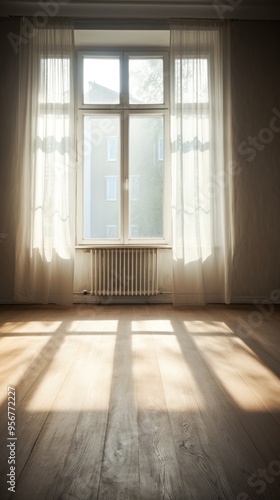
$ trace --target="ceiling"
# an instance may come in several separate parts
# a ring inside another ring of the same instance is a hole
[[[133,0],[84,0],[80,1],[72,0],[0,0],[0,16],[20,16],[24,15],[33,16],[38,16],[43,12],[51,17],[56,16],[70,16],[75,18],[94,19],[116,19],[120,20],[131,19],[148,19],[152,20],[176,18],[208,18],[227,19],[231,18],[238,19],[263,19],[280,20],[280,0]]]
[[[130,48],[135,47],[150,47],[165,48],[169,46],[170,42],[170,30],[128,30],[130,29],[122,30],[105,30],[75,29],[75,46],[79,48],[94,47],[109,48],[118,46],[123,48],[128,47]]]

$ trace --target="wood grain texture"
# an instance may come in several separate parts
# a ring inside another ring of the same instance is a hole
[[[99,334],[87,338],[88,349],[90,354],[86,365],[83,369],[83,380],[86,390],[80,410],[79,416],[63,466],[63,473],[55,491],[54,498],[73,498],[83,500],[97,498],[101,468],[101,458],[103,454],[110,398],[112,371],[114,357],[115,335],[102,335],[102,326]]]
[[[161,378],[156,355],[151,335],[137,333],[133,338],[134,379],[137,402],[137,411],[139,435],[139,454],[140,488],[141,498],[154,498],[183,499],[184,494],[174,444]]]
[[[144,498],[140,496],[139,486],[139,482],[134,483],[128,482],[123,483],[119,482],[109,483],[105,483],[101,482],[99,490],[98,498],[104,500],[139,500]],[[94,498],[96,497],[91,497]]]
[[[76,427],[80,408],[82,402],[85,389],[85,385],[81,375],[82,361],[70,364],[70,368],[63,381],[50,408],[46,408],[44,399],[41,399],[41,410],[38,404],[37,414],[46,416],[44,424],[35,442],[28,460],[18,482],[18,493],[22,499],[28,498],[26,492],[31,492],[33,497],[45,499],[52,497],[57,483],[62,474],[65,458],[67,455],[74,431]],[[77,356],[80,350],[84,349],[82,340],[76,352]],[[31,404],[30,411],[35,412],[34,404]],[[36,472],[36,481],[34,481],[33,472],[35,468]],[[19,432],[19,441],[23,441],[23,436]],[[26,414],[29,408],[25,406]],[[63,352],[64,356],[67,356],[67,352]],[[30,421],[30,428],[32,425],[32,421]]]
[[[110,400],[104,452],[102,459],[101,483],[127,483],[128,487],[132,483],[138,483],[139,477],[138,440],[137,417],[132,375],[132,364],[131,345],[130,322],[128,322],[122,316],[118,322],[112,375]]]
[[[211,435],[208,431],[203,419],[203,405],[197,393],[190,382],[191,374],[187,375],[188,368],[183,363],[179,345],[174,335],[161,337],[154,335],[154,339],[165,393],[166,400],[176,451],[180,472],[184,485],[183,490],[188,492],[188,498],[206,500],[222,498],[234,498],[232,490],[227,480],[221,459],[217,452]]]
[[[171,306],[94,306],[83,304],[69,308],[50,306],[0,306],[0,498],[20,500],[96,500],[192,500],[244,500],[259,498],[274,500],[280,497],[280,411],[279,360],[280,308],[274,305],[271,314],[264,314],[259,324],[252,324],[252,317],[258,309],[254,306],[218,306],[175,308]],[[16,493],[9,494],[7,487],[7,385],[15,385],[17,393],[16,421],[17,447],[16,464],[17,476]]]
[[[215,340],[215,331],[213,331],[213,321],[203,319],[204,311],[191,311],[185,312],[179,312],[179,318],[184,327],[181,333],[178,326],[176,332],[183,353],[202,392],[205,406],[204,419],[211,435],[215,438],[216,447],[220,452],[227,477],[234,491],[244,492],[248,495],[252,494],[252,489],[248,483],[249,478],[259,469],[265,470],[270,462],[264,458],[264,452],[267,446],[266,439],[257,433],[267,434],[271,431],[267,426],[271,421],[266,420],[267,410],[259,414],[258,407],[250,407],[248,412],[242,410],[239,403],[226,389],[225,382],[228,382],[230,369],[229,364],[225,364],[222,376],[218,377],[217,372],[221,358],[221,352],[214,365],[209,362],[210,354],[217,351],[217,346],[200,341],[200,347],[193,350],[191,357],[190,350],[195,344],[193,338],[196,334],[196,339],[208,337],[210,328],[211,339]],[[278,424],[272,430],[270,442],[271,448],[271,459],[275,460],[278,456],[280,432],[280,428]],[[242,388],[233,385],[232,390],[236,392],[238,399]],[[274,498],[275,490],[271,495],[267,484],[266,491],[266,498]],[[258,441],[262,441],[262,446],[257,446],[256,441],[252,440],[253,432]],[[276,489],[278,488],[276,477],[273,482]],[[246,362],[243,367],[243,372],[247,370]],[[263,420],[263,426],[255,422]],[[250,391],[250,397],[254,399],[254,394]],[[258,432],[254,432],[257,424]]]

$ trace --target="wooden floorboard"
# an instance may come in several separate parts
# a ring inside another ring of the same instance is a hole
[[[279,307],[233,306],[216,305],[193,308],[174,308],[170,305],[98,306],[81,304],[68,308],[52,306],[0,306],[0,499],[12,498],[23,500],[103,500],[246,500],[253,499],[277,500],[280,496],[280,311]],[[8,466],[7,385],[16,387],[16,493],[9,492],[7,481]]]
[[[84,383],[86,387],[86,391],[75,430],[66,456],[64,461],[63,472],[61,476],[55,492],[54,498],[73,498],[86,500],[93,498],[97,498],[99,486],[101,469],[101,465],[104,447],[110,399],[111,382],[114,357],[115,337],[107,335],[99,338],[98,343],[98,347],[93,354],[91,363],[84,379]]]
[[[173,436],[181,476],[184,484],[183,491],[188,493],[188,498],[199,499],[233,498],[233,492],[228,482],[223,465],[216,449],[211,435],[208,431],[202,416],[202,409],[203,405],[199,395],[190,381],[191,375],[183,362],[179,344],[176,338],[167,335],[160,337],[154,334],[154,340],[157,352]]]
[[[173,499],[184,499],[183,483],[181,479],[172,433],[161,376],[152,336],[148,334],[142,335],[137,333],[133,336],[134,358],[134,365],[133,372],[137,403],[138,429],[139,435],[139,454],[140,488],[141,498],[154,499],[164,498]]]
[[[131,366],[132,362],[131,343],[131,336],[126,326],[122,320],[117,332],[112,374],[111,389],[108,420],[107,424],[105,445],[102,460],[101,483],[137,483],[139,479],[138,454],[137,415],[136,409]]]
[[[218,340],[215,339],[216,325],[211,325],[211,316],[201,312],[199,322],[195,321],[191,315],[185,323],[191,338],[210,372],[217,386],[216,391],[218,395],[218,386],[224,397],[219,396],[220,404],[215,406],[223,410],[225,405],[233,407],[231,411],[227,410],[229,421],[235,422],[233,427],[228,427],[229,436],[233,429],[237,431],[242,441],[238,449],[242,446],[252,451],[251,456],[245,454],[245,449],[242,455],[246,460],[243,469],[247,471],[246,481],[250,475],[250,465],[254,459],[256,463],[262,463],[263,467],[275,459],[276,450],[280,448],[279,423],[279,413],[276,408],[277,396],[277,387],[279,397],[279,382],[277,385],[273,374],[269,379],[269,373],[257,360],[246,353],[246,357],[240,349],[236,354],[234,350],[235,338],[230,332],[220,335],[222,329],[218,330]],[[201,331],[202,322],[205,326],[205,331]],[[279,477],[275,477],[275,482],[279,482]],[[207,333],[206,324],[210,325]],[[215,393],[212,388],[211,397]],[[230,347],[227,341],[230,337]],[[253,447],[250,443],[254,443],[255,451]],[[236,442],[236,438],[231,441]]]

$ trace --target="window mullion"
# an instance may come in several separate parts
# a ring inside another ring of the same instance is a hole
[[[123,231],[123,240],[126,245],[128,243],[129,229],[129,170],[128,172],[129,166],[129,111],[123,111],[122,118],[122,123],[123,137],[122,142],[123,146],[122,165],[122,177],[123,205],[123,209],[122,213],[123,215],[122,219]]]
[[[122,130],[123,134],[122,139],[123,150],[122,159],[122,192],[123,194],[122,199],[123,203],[122,212],[122,230],[123,242],[126,244],[128,241],[128,231],[129,227],[128,216],[129,218],[128,209],[129,188],[128,181],[128,133],[129,127],[128,110],[127,112],[129,97],[128,67],[128,53],[124,52],[123,54],[122,63],[123,64],[121,73],[122,77],[122,88],[121,101],[123,106],[122,119]]]

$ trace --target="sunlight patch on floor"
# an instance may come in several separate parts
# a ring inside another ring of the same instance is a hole
[[[233,335],[233,331],[224,322],[211,321],[211,322],[200,321],[196,320],[197,321],[183,321],[184,324],[187,331],[191,333],[199,334],[204,335],[209,334],[218,335],[222,333],[223,333],[227,336],[229,335]]]
[[[79,337],[68,337],[68,345],[64,344],[56,353],[53,360],[41,382],[33,392],[32,396],[28,402],[27,410],[31,412],[40,412],[45,411],[58,412],[103,411],[108,409],[110,399],[114,362],[116,335],[107,335],[101,338],[95,336],[93,342],[91,336],[84,337],[75,357],[74,363],[69,370],[65,372],[65,359],[72,359],[74,343]],[[55,388],[52,393],[51,387]]]
[[[174,329],[173,328],[170,320],[164,320],[161,319],[157,320],[150,320],[132,321],[131,324],[131,331],[134,332],[159,332],[174,333]]]
[[[201,355],[214,377],[218,379],[220,384],[234,402],[241,408],[246,411],[263,411],[265,407],[272,411],[277,409],[279,405],[280,386],[275,377],[271,378],[271,371],[263,365],[252,349],[251,349],[242,341],[238,337],[233,339],[225,333],[225,337],[217,336],[217,330],[213,328],[212,324],[201,322],[184,322],[188,332]]]
[[[119,320],[103,320],[99,321],[93,320],[94,321],[89,321],[87,327],[87,331],[92,332],[96,332],[111,333],[115,332],[116,333],[118,332],[119,324]]]
[[[28,333],[38,333],[38,335],[45,333],[52,333],[58,330],[62,323],[61,321],[34,321],[30,322],[7,322],[2,325],[1,330],[3,332],[7,331],[10,333],[17,333],[24,334],[28,335]]]

